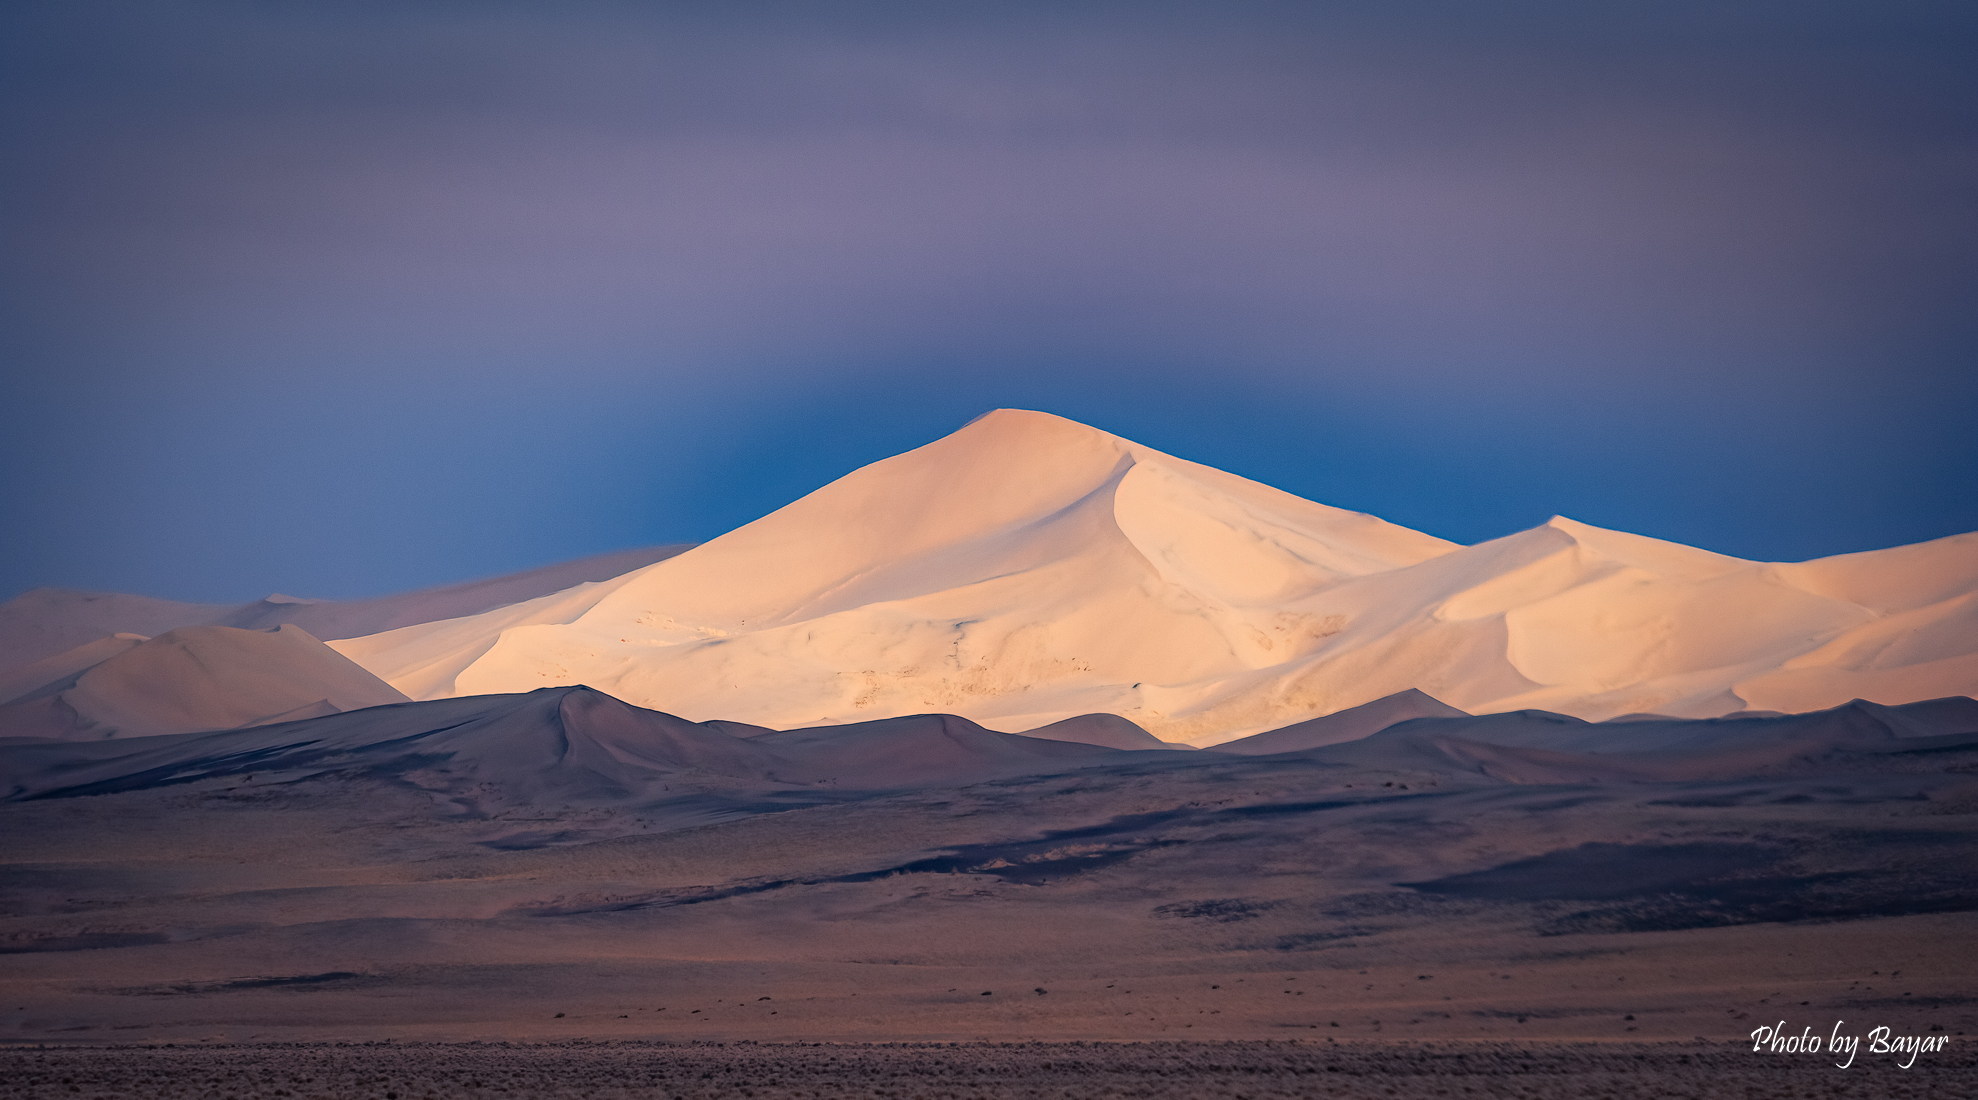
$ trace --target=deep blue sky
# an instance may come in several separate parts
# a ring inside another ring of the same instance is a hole
[[[12,0],[0,9],[0,595],[42,584],[234,601],[272,591],[347,598],[490,574],[623,546],[710,538],[862,464],[934,439],[992,406],[1042,408],[1314,498],[1469,543],[1534,525],[1554,513],[1754,558],[1789,561],[1978,529],[1978,5],[1960,2],[1130,3],[169,3]]]

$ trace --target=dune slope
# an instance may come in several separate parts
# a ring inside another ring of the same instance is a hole
[[[45,662],[35,667],[59,676],[0,710],[0,735],[87,739],[228,729],[290,719],[308,718],[405,701],[405,696],[297,627],[288,624],[267,632],[216,626],[184,627],[147,640],[111,639],[117,646],[92,645],[67,654],[69,665],[108,653],[104,658],[73,671]]]
[[[942,711],[1010,732],[1097,712],[1121,716],[1164,741],[1216,745],[1416,690],[1469,714],[1540,708],[1597,720],[1642,711],[1701,718],[1755,708],[1797,713],[1861,698],[1896,704],[1978,689],[1978,535],[1791,565],[1752,562],[1561,518],[1469,548],[1278,491],[1048,414],[1001,409],[930,445],[861,469],[774,513],[687,552],[614,579],[484,613],[337,641],[334,647],[417,699],[524,690],[582,681],[644,706],[784,728]]]
[[[1217,744],[1214,751],[1247,755],[1259,755],[1302,750],[1364,738],[1401,722],[1424,717],[1466,717],[1463,712],[1417,690],[1409,689],[1368,703],[1285,727]]]
[[[114,634],[157,635],[182,626],[215,625],[264,630],[292,624],[321,639],[353,637],[431,621],[476,614],[592,582],[605,581],[685,550],[687,543],[600,554],[518,573],[362,600],[326,601],[275,594],[244,605],[188,603],[115,593],[37,587],[0,605],[0,675]]]

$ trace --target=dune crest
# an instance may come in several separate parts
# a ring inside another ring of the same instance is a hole
[[[1213,745],[1213,751],[1246,755],[1261,755],[1304,750],[1361,739],[1404,721],[1425,717],[1467,717],[1466,713],[1414,688],[1354,707],[1281,728]]]
[[[1528,531],[1466,547],[1257,484],[1049,414],[1001,409],[932,444],[864,468],[725,536],[618,577],[483,613],[333,642],[333,647],[416,699],[517,691],[581,680],[640,705],[781,729],[943,711],[1010,733],[1099,712],[1123,718],[1163,741],[1215,746],[1416,690],[1467,714],[1542,708],[1596,720],[1643,712],[1698,719],[1755,708],[1800,713],[1859,697],[1895,704],[1978,689],[1978,535],[1797,564],[1758,563],[1558,517]]]

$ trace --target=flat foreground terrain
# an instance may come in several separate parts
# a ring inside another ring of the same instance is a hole
[[[1722,1044],[1436,1045],[1337,1045],[1320,1042],[793,1045],[744,1042],[729,1044],[564,1043],[541,1045],[276,1044],[210,1047],[127,1047],[0,1050],[0,1097],[313,1098],[663,1098],[1015,1098],[1526,1097],[1703,1098],[1948,1097],[1978,1095],[1978,1061],[1964,1045],[1922,1059],[1905,1071],[1883,1056],[1839,1070],[1822,1057],[1759,1053]]]
[[[871,790],[619,765],[656,744],[749,752],[744,740],[708,730],[605,738],[565,692],[484,703],[538,708],[424,735],[330,743],[366,712],[167,744],[159,756],[117,765],[115,742],[14,746],[16,797],[0,801],[0,1097],[278,1098],[785,1097],[1641,1096],[1662,1097],[1977,1096],[1978,976],[1978,732],[1838,743],[1813,729],[1616,726],[1631,739],[1704,736],[1705,750],[1583,754],[1504,743],[1533,725],[1607,739],[1620,734],[1527,715],[1455,720],[1470,737],[1385,734],[1330,748],[1257,756],[1056,746],[914,719],[871,751],[872,770],[921,768],[923,785]],[[1779,1027],[1789,1035],[1863,1039],[1851,1067],[1824,1053],[1752,1050],[1754,1030]],[[1930,1044],[1910,1059],[1868,1049],[1876,1032]]]
[[[1105,768],[765,812],[647,830],[646,813],[535,805],[493,815],[452,814],[410,784],[371,776],[268,783],[264,774],[92,796],[0,803],[0,1039],[11,1043],[544,1042],[573,1040],[831,1042],[1337,1040],[1341,1042],[1734,1042],[1782,1019],[1794,1031],[1978,1037],[1978,803],[1963,751],[1925,755],[1929,769],[1699,783],[1519,786],[1450,771],[1334,765],[1305,756],[1238,758],[1156,753]]]

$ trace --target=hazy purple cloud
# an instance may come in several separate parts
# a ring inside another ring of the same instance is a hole
[[[6,172],[0,222],[10,404],[33,411],[8,447],[10,516],[54,518],[9,552],[4,579],[245,596],[276,585],[348,594],[522,565],[628,542],[708,537],[850,467],[939,434],[992,404],[1043,406],[1303,493],[1472,541],[1561,512],[1751,556],[1788,558],[1909,541],[1978,526],[1971,304],[1978,286],[1978,24],[1955,4],[749,5],[18,4],[0,46]],[[552,533],[513,518],[546,501],[572,506]]]

